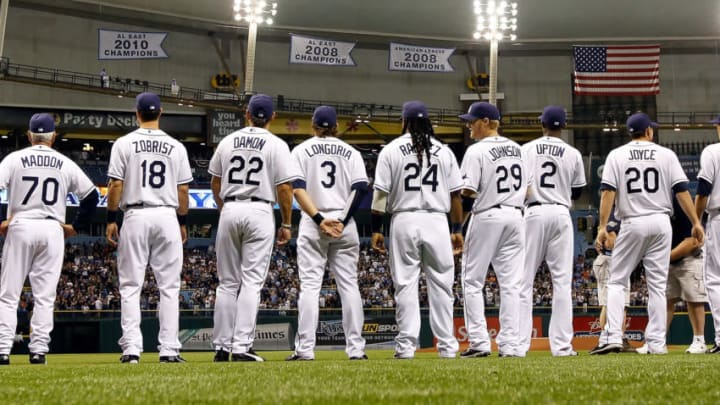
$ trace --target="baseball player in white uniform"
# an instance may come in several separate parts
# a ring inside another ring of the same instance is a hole
[[[574,232],[569,209],[572,201],[580,197],[583,188],[586,184],[585,173],[581,153],[560,138],[562,130],[565,126],[566,116],[564,108],[550,105],[545,108],[541,117],[543,136],[522,146],[522,153],[531,189],[526,204],[525,219],[525,272],[520,289],[520,322],[521,350],[527,352],[530,347],[533,323],[532,322],[533,288],[536,271],[544,259],[551,274],[553,288],[552,312],[549,328],[550,350],[554,356],[578,355],[572,348],[573,329],[573,318],[572,291]]]
[[[64,252],[64,236],[69,237],[86,228],[98,202],[98,194],[92,182],[72,160],[51,148],[55,138],[55,122],[52,114],[34,114],[29,123],[28,138],[32,146],[10,154],[0,163],[0,188],[8,191],[9,197],[7,219],[0,217],[0,235],[6,236],[2,258],[2,270],[0,274],[0,365],[8,365],[17,324],[17,309],[24,282],[29,277],[35,304],[31,322],[30,342],[28,346],[31,364],[45,364],[50,342],[50,334],[53,328],[53,313],[57,284],[61,274]],[[77,216],[72,224],[65,224],[66,210],[66,195],[73,192],[81,201]]]
[[[118,249],[117,263],[121,304],[121,323],[123,334],[119,342],[122,349],[121,363],[138,363],[143,349],[143,341],[140,326],[141,318],[140,297],[148,264],[152,269],[160,292],[159,315],[159,360],[163,363],[179,363],[184,361],[179,352],[181,345],[178,338],[179,320],[179,297],[180,281],[183,259],[183,244],[187,238],[186,223],[188,208],[188,191],[192,176],[186,149],[184,145],[158,128],[162,111],[159,97],[152,93],[142,93],[136,97],[136,112],[139,128],[117,140],[112,147],[108,171],[110,182],[108,193],[108,214],[106,234],[108,242]],[[124,210],[123,225],[118,238],[117,208]]]
[[[465,323],[468,334],[469,348],[460,355],[464,358],[485,357],[491,354],[491,344],[486,325],[483,290],[488,268],[492,264],[500,286],[500,331],[496,338],[500,357],[525,357],[525,350],[521,345],[519,333],[519,289],[523,276],[524,228],[521,208],[526,196],[529,177],[523,166],[520,146],[513,141],[498,134],[497,130],[500,123],[500,113],[494,105],[484,102],[475,102],[470,107],[468,113],[460,116],[471,130],[470,136],[478,141],[467,149],[461,167],[464,179],[463,195],[468,198],[476,198],[471,208],[472,214],[466,235],[467,239],[463,257],[463,276]]]
[[[258,93],[250,99],[246,113],[246,120],[250,125],[225,137],[220,143],[211,159],[208,171],[212,175],[211,186],[220,214],[216,245],[219,284],[216,293],[214,328],[215,361],[265,361],[252,350],[261,290],[267,274],[272,253],[275,232],[274,203],[279,202],[282,222],[277,234],[278,245],[286,244],[290,239],[292,204],[292,181],[300,176],[292,160],[287,144],[267,130],[274,116],[272,97]]]
[[[715,354],[720,353],[720,186],[720,169],[720,142],[707,146],[702,152],[700,162],[700,171],[698,175],[698,186],[696,198],[696,215],[701,217],[705,211],[709,215],[706,224],[708,235],[703,268],[705,286],[714,324],[715,338],[712,346],[706,353]],[[720,139],[720,115],[710,122],[716,126],[717,133]]]
[[[633,270],[642,260],[645,270],[648,289],[648,312],[649,320],[645,335],[649,354],[666,354],[666,288],[670,258],[672,229],[670,223],[673,195],[693,223],[692,234],[702,244],[704,233],[688,191],[688,180],[674,152],[652,142],[656,125],[645,113],[635,113],[627,119],[627,129],[633,141],[611,151],[607,158],[603,172],[601,188],[600,220],[596,242],[596,248],[606,247],[608,219],[614,202],[616,217],[622,221],[622,230],[617,237],[610,266],[610,280],[608,284],[607,330],[602,331],[595,355],[622,351],[622,325],[624,317],[624,289]]]
[[[439,356],[443,358],[455,358],[459,346],[453,332],[453,303],[454,255],[462,252],[462,204],[460,194],[462,182],[456,159],[452,152],[435,138],[425,105],[419,101],[409,101],[402,106],[403,135],[386,145],[379,154],[375,175],[375,188],[372,206],[372,245],[375,250],[385,252],[384,239],[381,230],[385,211],[393,215],[390,228],[389,261],[395,289],[396,319],[399,328],[394,357],[398,359],[412,359],[418,345],[421,323],[418,292],[421,268],[425,272],[430,309],[430,326],[436,339]],[[449,230],[446,216],[449,211],[452,225]]]
[[[343,328],[346,340],[346,353],[351,360],[368,359],[364,352],[365,341],[361,334],[364,321],[363,308],[357,280],[357,266],[359,255],[359,239],[353,215],[367,191],[368,181],[362,157],[356,149],[337,138],[337,119],[335,110],[328,106],[319,106],[314,112],[312,120],[314,136],[293,149],[292,156],[303,176],[293,182],[295,196],[303,211],[297,241],[298,270],[301,286],[298,302],[298,328],[295,344],[295,351],[287,360],[313,360],[319,312],[319,295],[326,266],[334,274],[342,304]]]

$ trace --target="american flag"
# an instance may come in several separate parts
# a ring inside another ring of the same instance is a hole
[[[660,49],[659,45],[619,45],[615,46],[574,46],[575,73],[574,90],[575,95],[597,95],[601,96],[622,95],[654,95],[659,94],[659,61]]]

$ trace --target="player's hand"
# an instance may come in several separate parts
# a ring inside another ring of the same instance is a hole
[[[77,235],[77,232],[71,224],[62,224],[63,232],[64,232],[64,236],[66,239]]]
[[[608,237],[608,233],[605,227],[601,227],[598,231],[598,232],[595,243],[595,247],[597,252],[599,253],[604,249],[609,249],[608,245],[607,244]]]
[[[119,239],[118,228],[117,223],[112,222],[114,223],[108,223],[106,229],[106,239],[111,246],[116,247],[117,247],[117,240]]]
[[[701,224],[699,223],[698,223],[693,226],[692,231],[692,235],[697,241],[700,246],[704,245],[704,241],[705,235],[704,230]]]
[[[379,233],[373,233],[371,239],[371,246],[374,251],[381,253],[385,253],[386,251],[385,245],[384,238],[383,234]]]
[[[186,225],[180,225],[180,232],[182,243],[183,244],[185,244],[186,243],[188,238],[187,233],[187,229]]]
[[[0,236],[6,237],[9,226],[10,219],[3,221],[0,224]]]
[[[344,227],[344,225],[337,219],[326,218],[320,223],[319,227],[323,234],[329,236],[333,238],[339,238],[342,234]]]
[[[453,249],[453,255],[458,255],[462,253],[463,251],[464,239],[461,233],[452,233],[450,236]]]
[[[605,246],[607,250],[611,250],[614,249],[614,246],[617,235],[615,232],[609,232],[607,238],[605,242]]]
[[[277,239],[276,241],[277,245],[282,246],[286,244],[290,241],[291,237],[291,230],[287,228],[281,226],[278,230],[277,235]]]

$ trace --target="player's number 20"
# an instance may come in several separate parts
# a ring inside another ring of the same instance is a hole
[[[629,194],[642,192],[643,190],[649,193],[654,193],[658,191],[659,187],[659,173],[656,168],[650,167],[641,172],[638,168],[631,167],[626,170],[625,174],[630,177],[627,182],[626,186],[627,192]],[[642,177],[642,185],[639,184]],[[634,185],[638,184],[638,186]]]

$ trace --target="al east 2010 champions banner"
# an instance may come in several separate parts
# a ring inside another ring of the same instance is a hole
[[[291,35],[291,42],[289,63],[294,64],[312,64],[330,66],[357,66],[351,55],[351,53],[356,43],[352,42],[346,42],[310,37],[295,35]]]
[[[437,72],[454,72],[454,67],[449,63],[449,58],[455,50],[455,48],[445,48],[423,47],[419,46],[395,43],[390,43],[388,69],[396,71]]]
[[[167,58],[168,56],[162,46],[162,44],[168,34],[164,32],[132,32],[104,30],[100,29],[98,32],[98,59],[146,59]]]

